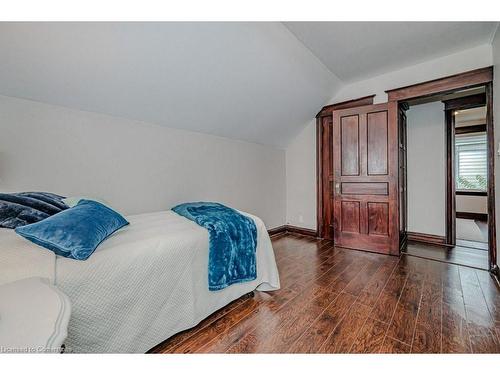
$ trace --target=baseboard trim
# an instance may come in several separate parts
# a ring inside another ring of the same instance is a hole
[[[289,233],[293,233],[316,238],[317,236],[317,231],[312,229],[305,228],[289,225],[285,225],[270,229],[269,228],[268,232],[270,236],[275,236],[281,234]]]
[[[433,245],[445,246],[449,246],[446,242],[446,238],[443,236],[427,234],[423,233],[413,232],[407,232],[407,235],[408,241],[412,241],[422,243]]]
[[[488,217],[488,215],[483,213],[462,212],[456,212],[456,216],[457,218],[466,219],[483,221],[487,221]]]
[[[284,225],[282,226],[276,227],[268,230],[269,237],[270,236],[275,236],[279,234],[286,233],[286,226]]]
[[[312,229],[304,228],[290,225],[286,225],[286,232],[290,233],[294,233],[306,236],[315,237],[317,237],[317,231]]]

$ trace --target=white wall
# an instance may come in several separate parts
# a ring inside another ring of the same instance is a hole
[[[456,212],[463,212],[482,213],[487,214],[487,209],[488,205],[486,196],[476,196],[456,195]]]
[[[44,104],[0,95],[0,191],[47,191],[69,196],[76,195],[86,195],[104,198],[115,208],[126,214],[165,210],[180,202],[202,200],[220,201],[234,207],[260,216],[269,228],[283,225],[285,221],[285,152],[272,147],[153,125],[131,120]]]
[[[440,102],[434,102],[410,107],[407,113],[408,149],[407,147],[408,167],[408,231],[445,236],[446,203],[446,192],[445,133],[444,105]]]
[[[335,97],[328,102],[333,103],[369,95],[376,94],[375,103],[381,103],[387,101],[387,96],[384,91],[403,86],[413,84],[454,74],[478,68],[493,65],[491,45],[484,45],[412,66],[396,71],[344,86]],[[309,156],[316,151],[315,137],[304,137],[301,132],[287,147],[287,159],[291,160],[304,159],[301,163],[287,163],[287,175],[302,176],[310,175],[311,171],[315,171],[316,165],[315,160],[311,160]],[[304,203],[287,206],[287,220],[297,220],[301,212],[304,214],[304,223],[316,223],[316,211],[314,207],[305,211],[304,206],[315,207],[316,203],[316,190],[315,183],[309,182],[304,182],[308,187],[306,192],[292,180],[287,180],[287,197],[303,197]],[[500,65],[500,37],[497,32],[496,43],[497,47],[496,56],[496,63]],[[314,130],[314,123],[309,123],[305,132]],[[500,118],[500,107],[496,107],[497,118]],[[496,131],[496,137],[499,137],[500,131]],[[500,87],[495,91],[500,93]]]
[[[288,224],[316,230],[316,151],[315,144],[316,134],[315,121],[312,121],[293,141],[286,150],[286,165],[287,171],[286,178],[287,192],[286,196],[287,214],[286,220]],[[303,145],[309,146],[304,150]],[[311,148],[310,145],[315,145]]]

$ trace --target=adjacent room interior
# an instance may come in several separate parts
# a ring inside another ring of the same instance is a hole
[[[409,101],[406,113],[407,143],[407,163],[408,229],[410,243],[406,251],[410,254],[488,270],[488,135],[486,129],[487,113],[485,87],[479,87],[427,98]],[[433,242],[435,246],[424,246]],[[448,170],[448,160],[452,168]]]

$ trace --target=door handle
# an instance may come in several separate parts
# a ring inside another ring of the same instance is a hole
[[[340,183],[336,183],[335,186],[335,190],[336,194],[340,194]]]

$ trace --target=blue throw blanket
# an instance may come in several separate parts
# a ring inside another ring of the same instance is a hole
[[[235,210],[218,203],[203,202],[181,204],[173,208],[173,211],[207,229],[209,233],[209,253],[208,278],[209,290],[214,291],[223,289],[233,284],[249,281],[256,279],[256,261],[257,229],[253,220],[241,214]]]
[[[24,192],[22,193],[12,193],[10,194],[0,193],[0,227],[14,229],[18,227],[37,222],[62,211],[69,207],[62,202],[63,197],[55,194],[43,192]]]

